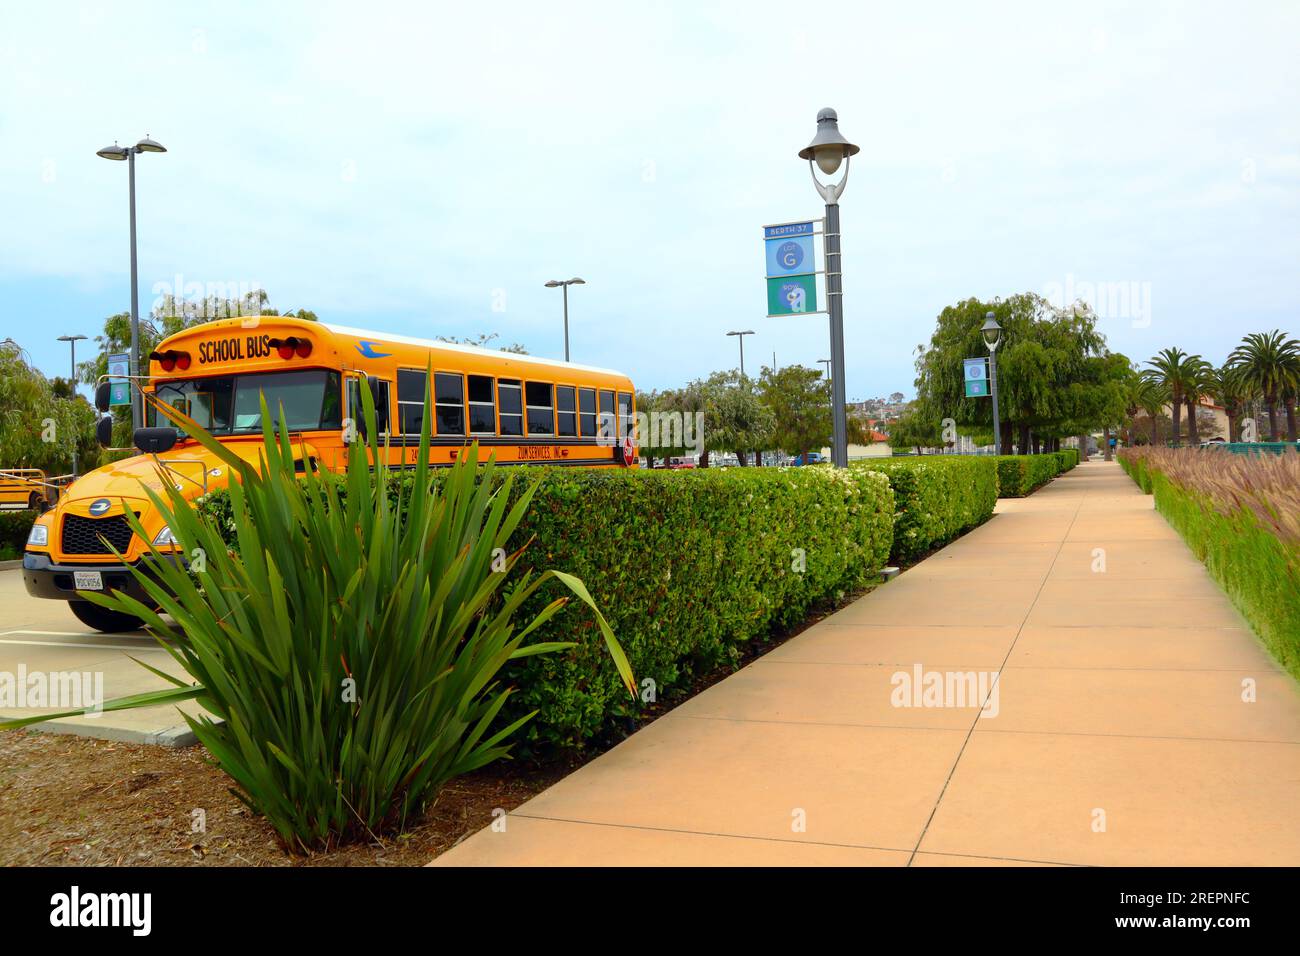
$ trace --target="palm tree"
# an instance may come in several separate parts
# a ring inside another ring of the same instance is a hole
[[[1280,441],[1280,435],[1277,406],[1279,401],[1285,401],[1288,415],[1288,436],[1291,441],[1296,441],[1295,406],[1295,394],[1300,384],[1300,340],[1289,338],[1279,330],[1266,333],[1252,333],[1245,336],[1241,344],[1229,355],[1228,363],[1239,370],[1243,380],[1261,394],[1268,409],[1272,441]]]
[[[1214,367],[1199,356],[1188,356],[1186,363],[1188,373],[1184,383],[1184,399],[1187,411],[1189,443],[1193,445],[1199,444],[1198,412],[1201,398],[1212,394]]]
[[[1169,403],[1169,394],[1163,385],[1150,376],[1144,376],[1135,396],[1138,406],[1147,413],[1151,424],[1151,445],[1159,445],[1159,418],[1165,405]]]
[[[1224,408],[1228,421],[1228,442],[1238,442],[1241,436],[1240,420],[1252,394],[1251,390],[1244,380],[1238,368],[1230,364],[1226,363],[1221,367],[1212,371],[1212,386],[1210,392]]]
[[[1181,412],[1189,384],[1193,384],[1196,373],[1196,362],[1202,361],[1199,356],[1192,356],[1177,348],[1165,348],[1147,362],[1150,367],[1145,373],[1168,391],[1171,407],[1171,414],[1173,425],[1173,438],[1175,446],[1179,443],[1181,431]]]

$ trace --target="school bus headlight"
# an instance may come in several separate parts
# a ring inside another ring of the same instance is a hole
[[[155,547],[176,547],[180,544],[170,530],[169,526],[164,526],[154,538],[153,543]]]
[[[49,536],[49,529],[47,525],[41,524],[34,524],[29,532],[29,536],[27,541],[28,545],[37,546],[48,546]]]

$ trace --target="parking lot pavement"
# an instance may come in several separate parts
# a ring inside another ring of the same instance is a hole
[[[28,707],[8,706],[29,701],[40,683],[68,692],[73,684],[68,675],[79,675],[76,684],[91,703],[96,697],[104,701],[170,686],[135,661],[142,661],[165,672],[183,677],[183,672],[155,639],[142,631],[108,635],[87,628],[72,614],[64,602],[32,598],[25,591],[20,568],[0,571],[0,684],[13,688],[14,698],[3,700],[0,717],[18,717],[75,708],[77,701],[63,706]],[[41,730],[116,740],[183,746],[195,741],[176,704],[155,707],[60,720],[37,726]],[[189,700],[179,707],[192,715],[202,710]],[[24,677],[26,694],[18,695]]]

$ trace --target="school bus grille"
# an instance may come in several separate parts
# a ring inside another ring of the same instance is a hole
[[[64,554],[83,555],[108,555],[112,552],[106,547],[101,537],[109,542],[122,554],[126,551],[133,534],[124,515],[96,519],[67,514],[63,519],[62,538],[62,550]]]

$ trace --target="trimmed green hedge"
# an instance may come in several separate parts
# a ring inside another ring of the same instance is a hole
[[[540,568],[556,568],[581,577],[615,631],[645,691],[652,686],[656,697],[689,684],[693,677],[738,660],[747,641],[803,619],[814,602],[835,600],[876,580],[890,550],[895,504],[887,477],[869,469],[598,470],[528,467],[511,470],[523,479],[541,478],[529,512],[512,540],[512,549],[534,539],[524,559]],[[539,710],[521,741],[533,749],[576,748],[639,708],[628,700],[590,614],[574,606],[540,629],[536,640],[577,640],[579,645],[567,653],[530,657],[515,663],[508,678],[519,688],[508,706],[513,715]],[[229,505],[225,492],[213,492],[202,508],[228,523]],[[562,591],[547,586],[520,612],[524,620]]]
[[[881,472],[888,477],[894,493],[896,512],[891,560],[897,563],[910,562],[985,521],[991,516],[998,496],[996,464],[993,456],[942,456],[936,455],[855,463],[854,467]]]
[[[20,511],[0,511],[0,560],[7,560],[21,557],[32,525],[37,517],[37,512],[29,510]]]
[[[1063,461],[1058,457],[1059,453],[1046,453],[1048,454],[996,456],[1000,497],[1021,497],[1029,495],[1061,473]]]

